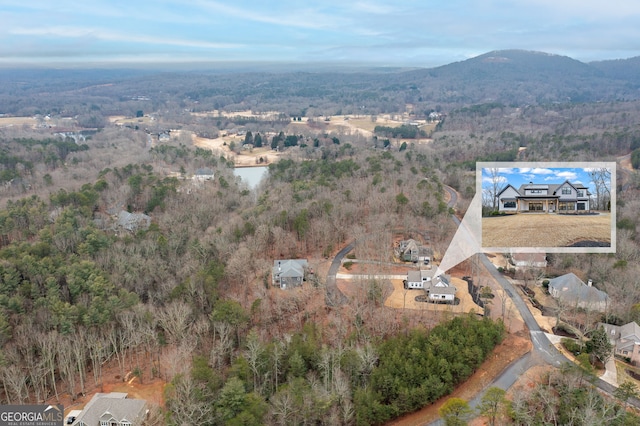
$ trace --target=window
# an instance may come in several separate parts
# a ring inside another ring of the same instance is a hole
[[[505,201],[504,204],[504,208],[515,208],[516,206],[516,202],[514,201]]]
[[[530,194],[542,194],[542,190],[530,190],[530,192],[529,190]]]
[[[577,203],[577,210],[583,210],[587,209],[585,207],[585,203]]]
[[[568,202],[559,202],[558,209],[561,211],[574,210],[575,206],[574,207],[574,203]]]
[[[572,193],[571,188],[565,187],[563,187],[562,190],[562,195],[571,195]]]
[[[584,192],[582,190],[578,190],[577,192],[577,196],[580,197],[584,197]]]
[[[441,299],[445,299],[447,297],[445,295],[441,295]]]
[[[544,210],[544,206],[543,203],[539,202],[530,202],[529,205],[529,211],[542,211]]]

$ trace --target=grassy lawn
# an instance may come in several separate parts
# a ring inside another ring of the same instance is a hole
[[[482,247],[566,247],[581,241],[611,242],[611,217],[609,212],[597,215],[583,215],[529,214],[519,214],[496,217],[482,218]]]

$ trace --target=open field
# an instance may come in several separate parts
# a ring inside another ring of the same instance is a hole
[[[444,311],[458,313],[467,313],[473,311],[477,313],[482,313],[483,309],[472,301],[471,296],[467,290],[467,283],[456,277],[451,277],[451,284],[457,288],[456,297],[460,299],[460,304],[456,305],[444,304],[437,304],[421,302],[416,302],[414,297],[424,294],[424,290],[418,289],[404,289],[402,280],[391,280],[394,290],[384,302],[385,306],[400,309],[404,309],[434,311]]]
[[[214,110],[215,111],[199,112],[192,112],[191,115],[198,117],[220,117],[231,118],[238,117],[251,118],[255,118],[261,120],[272,120],[279,119],[282,113],[276,111],[254,112],[250,110],[230,112]]]
[[[111,116],[107,118],[111,124],[120,125],[120,126],[128,124],[139,125],[143,124],[147,125],[151,124],[154,120],[151,116],[137,117],[115,116]]]
[[[37,119],[30,117],[0,117],[0,127],[6,127],[26,125],[33,126],[37,125]]]
[[[281,153],[275,151],[268,147],[255,148],[250,151],[242,151],[238,154],[229,150],[229,145],[232,141],[239,145],[243,142],[244,138],[236,135],[221,137],[214,139],[205,138],[192,134],[192,140],[195,146],[215,151],[219,151],[229,160],[233,161],[236,167],[240,167],[263,166],[278,161]],[[260,156],[264,161],[259,163]]]
[[[519,214],[496,217],[482,218],[482,247],[567,247],[577,242],[584,241],[611,242],[611,217],[609,213],[603,213],[596,215],[567,215],[545,214]]]

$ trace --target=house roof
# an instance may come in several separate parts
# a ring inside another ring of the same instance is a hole
[[[557,292],[559,299],[568,301],[571,300],[576,300],[580,302],[596,303],[608,301],[608,296],[605,292],[601,291],[594,287],[586,285],[582,280],[572,273],[569,273],[553,279],[549,280],[549,289]]]
[[[533,189],[549,189],[549,185],[547,184],[538,184],[528,183],[530,184],[525,184],[521,185],[520,190]]]
[[[560,184],[537,184],[533,183],[523,184],[517,189],[510,184],[509,184],[498,193],[497,198],[510,187],[517,192],[519,198],[525,197],[530,198],[540,198],[559,197],[560,195],[555,193],[559,190],[559,188],[567,184],[577,190],[587,190],[587,195],[590,195],[588,188],[581,184],[574,184],[567,180]],[[525,190],[547,190],[547,194],[543,195],[525,194]]]
[[[421,271],[415,270],[409,270],[407,274],[407,281],[410,282],[417,282],[422,281],[422,276]]]
[[[101,393],[95,394],[82,411],[75,421],[77,425],[95,426],[100,424],[100,419],[106,420],[113,418],[119,422],[126,420],[135,425],[140,423],[146,411],[146,401],[138,399],[130,399],[126,398],[127,394],[114,392],[109,394]]]
[[[209,168],[200,168],[195,171],[195,175],[200,175],[207,176],[212,175],[215,173]]]
[[[509,188],[512,188],[515,192],[519,194],[519,191],[514,187],[510,184],[509,184],[501,190],[497,195],[496,197],[498,197]]]
[[[522,195],[518,196],[518,198],[523,199],[542,199],[557,198],[561,197],[559,195],[551,194],[548,195],[544,194],[539,194],[531,195],[533,194],[528,194],[526,195]]]
[[[633,350],[633,346],[640,343],[640,327],[635,321],[622,326],[618,326],[610,324],[600,323],[600,326],[604,327],[610,340],[615,344],[616,350]]]
[[[446,286],[442,287],[438,286],[432,286],[430,290],[430,294],[455,294],[457,290],[457,288],[453,286]]]
[[[289,259],[285,260],[274,260],[273,274],[278,276],[282,278],[293,277],[304,277],[304,269],[308,264],[306,259]]]
[[[135,231],[141,228],[144,229],[148,229],[151,223],[151,217],[145,214],[139,213],[130,213],[122,209],[118,214],[118,225],[129,231]]]
[[[404,243],[403,251],[405,252],[410,251],[418,251],[419,249],[418,243],[415,240],[411,239],[410,240],[406,240]]]
[[[620,338],[622,339],[633,340],[640,343],[640,326],[634,322],[629,323],[624,325],[620,327]]]

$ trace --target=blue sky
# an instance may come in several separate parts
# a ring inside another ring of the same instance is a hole
[[[577,168],[573,167],[569,168],[559,167],[515,167],[511,168],[498,168],[502,188],[508,184],[510,184],[517,189],[523,184],[531,182],[541,184],[557,184],[562,183],[567,180],[575,184],[580,183],[587,187],[591,193],[595,193],[595,187],[588,174],[589,168]],[[483,187],[488,187],[492,181],[489,168],[482,168],[482,183]]]
[[[128,0],[0,0],[0,66],[51,64],[85,66],[97,64],[125,64],[234,62],[327,63],[336,64],[432,67],[466,59],[492,50],[512,48],[541,51],[569,56],[584,61],[640,56],[640,2],[636,0],[616,0],[612,2],[589,0],[451,0],[435,2],[427,0],[355,1],[316,0],[298,1]]]

